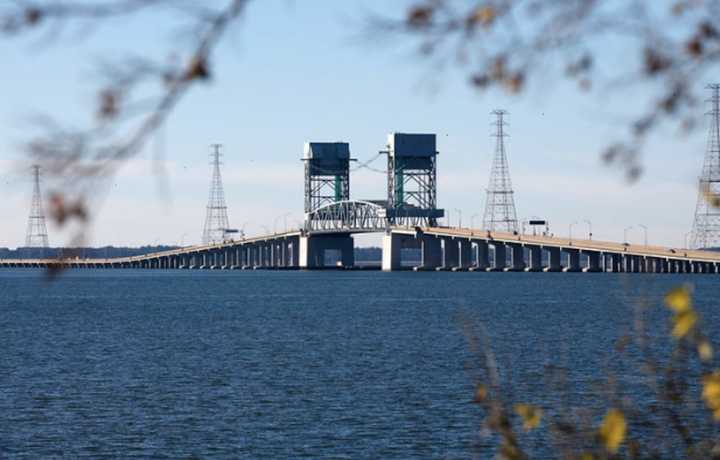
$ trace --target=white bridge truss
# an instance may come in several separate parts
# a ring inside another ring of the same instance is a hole
[[[379,232],[387,229],[389,225],[385,208],[377,204],[365,201],[344,200],[322,206],[306,214],[305,225],[305,230],[311,233]]]

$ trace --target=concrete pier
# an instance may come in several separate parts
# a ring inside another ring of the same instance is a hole
[[[579,250],[575,249],[565,249],[567,256],[567,266],[562,271],[569,272],[581,272],[580,259],[580,254]]]
[[[549,265],[543,270],[546,272],[558,272],[562,271],[561,260],[561,248],[550,247],[546,248],[548,252],[549,256]]]
[[[511,263],[510,267],[506,267],[504,271],[525,271],[526,265],[524,255],[524,249],[522,245],[518,244],[510,244],[505,246],[510,247],[511,253]]]
[[[436,268],[438,270],[451,270],[457,267],[459,263],[459,248],[458,243],[456,240],[449,238],[443,238],[442,241],[443,251],[443,255],[442,262],[441,266]]]
[[[347,234],[327,234],[329,235],[306,236],[304,235],[299,237],[299,268],[323,268],[325,265],[325,251],[330,250],[336,250],[340,252],[340,266],[348,268],[354,266],[354,245],[352,237]]]
[[[543,270],[542,261],[542,248],[539,246],[528,246],[529,260],[529,266],[525,268],[526,271],[535,272],[540,272]]]
[[[494,253],[493,262],[492,266],[487,269],[487,271],[504,271],[507,265],[507,260],[506,247],[503,243],[493,242],[492,244]]]

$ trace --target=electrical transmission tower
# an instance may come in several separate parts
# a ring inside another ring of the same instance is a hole
[[[210,190],[202,239],[203,244],[209,244],[223,241],[229,228],[229,225],[220,170],[221,161],[220,144],[211,144],[213,150],[211,154],[213,169]]]
[[[518,232],[518,225],[510,176],[504,139],[507,135],[504,129],[507,124],[504,119],[508,112],[502,110],[496,110],[492,112],[496,117],[495,126],[496,148],[491,170],[489,183],[487,191],[486,204],[483,220],[483,228],[491,231]]]
[[[47,248],[49,244],[44,212],[42,206],[42,199],[40,189],[40,167],[36,165],[32,166],[34,184],[32,200],[27,229],[25,247],[36,247]]]
[[[717,202],[720,198],[720,84],[711,84],[706,87],[713,93],[710,99],[711,109],[707,114],[711,116],[707,145],[703,167],[699,182],[699,191],[691,237],[690,247],[699,249],[706,248],[715,248],[720,247],[720,209]]]

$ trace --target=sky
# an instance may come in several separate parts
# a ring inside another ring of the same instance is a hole
[[[230,224],[252,235],[296,225],[303,217],[302,145],[308,141],[349,141],[353,158],[368,160],[384,147],[389,132],[430,132],[438,135],[438,205],[448,211],[450,222],[480,225],[494,146],[490,111],[500,108],[509,111],[507,148],[518,218],[548,218],[553,234],[567,235],[572,224],[575,237],[588,233],[590,220],[595,239],[620,241],[627,226],[630,243],[643,242],[642,224],[647,227],[649,243],[680,247],[691,228],[706,139],[704,128],[682,138],[670,126],[657,131],[643,152],[644,175],[630,186],[619,170],[605,167],[599,159],[603,148],[626,134],[627,123],[650,94],[641,84],[617,90],[599,89],[584,94],[568,81],[551,77],[534,80],[520,96],[498,91],[480,92],[468,84],[468,69],[455,66],[435,67],[417,54],[412,40],[369,35],[365,24],[370,12],[387,11],[387,2],[353,0],[300,2],[265,0],[252,2],[243,18],[220,45],[214,61],[212,82],[195,87],[176,109],[163,132],[165,148],[164,176],[159,179],[154,168],[153,143],[121,169],[93,219],[88,243],[95,246],[200,243],[210,183],[209,144],[220,143],[224,146],[223,180]],[[33,185],[20,146],[35,133],[28,118],[43,112],[75,125],[87,122],[96,93],[98,60],[138,53],[165,57],[182,38],[168,33],[154,17],[112,22],[85,35],[71,29],[49,42],[36,37],[0,40],[0,54],[3,58],[3,84],[0,88],[0,247],[23,246]],[[351,175],[351,199],[383,199],[387,194],[384,174],[360,169]],[[48,222],[50,245],[59,246],[69,241],[68,233]],[[613,51],[618,62],[637,62],[637,57],[622,49]],[[356,237],[358,245],[378,244],[378,236]],[[408,2],[393,3],[401,13]],[[382,170],[382,159],[372,165]]]

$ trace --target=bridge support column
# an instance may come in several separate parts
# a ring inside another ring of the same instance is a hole
[[[340,262],[343,267],[348,268],[354,266],[354,243],[352,237],[347,234],[331,235],[301,236],[299,240],[299,268],[320,268],[324,267],[324,263],[325,251],[331,249],[337,250],[341,252]]]
[[[284,247],[285,255],[285,263],[286,267],[296,268],[299,266],[298,261],[298,255],[299,237],[293,237],[285,240],[285,249]]]
[[[475,242],[476,246],[476,265],[473,267],[471,267],[471,271],[479,270],[484,271],[490,266],[489,259],[489,250],[487,241],[482,240]]]
[[[451,238],[442,238],[443,252],[442,266],[435,268],[438,270],[451,270],[458,265],[459,259],[459,254],[458,241]]]
[[[261,268],[262,264],[262,244],[260,243],[255,243],[253,246],[253,259],[252,261],[253,269],[256,269]]]
[[[539,246],[527,246],[529,254],[529,266],[524,270],[530,272],[537,272],[542,271],[542,248]]]
[[[390,232],[383,235],[382,260],[382,271],[393,271],[401,269],[401,253],[403,236],[401,235]]]
[[[471,255],[472,251],[472,244],[470,240],[463,239],[459,241],[459,261],[458,266],[453,268],[453,270],[465,270],[469,269],[472,265]]]
[[[567,256],[568,266],[562,271],[569,272],[577,272],[581,271],[580,260],[580,255],[579,250],[575,249],[565,249]]]
[[[268,268],[277,268],[278,264],[278,260],[277,241],[273,240],[267,243],[268,249]]]
[[[600,265],[600,260],[601,254],[597,252],[587,252],[588,261],[588,265],[582,270],[585,272],[598,272],[602,271]]]
[[[561,260],[561,252],[560,248],[554,247],[548,247],[547,250],[549,254],[549,265],[543,270],[546,272],[557,272],[562,271]]]
[[[506,268],[505,267],[505,271],[524,271],[526,267],[524,255],[524,249],[522,245],[518,244],[509,244],[511,251],[511,266]]]
[[[443,255],[441,245],[441,239],[431,235],[422,235],[421,240],[421,265],[416,269],[421,270],[434,270],[441,265]]]
[[[609,254],[609,262],[608,271],[615,273],[619,272],[621,270],[621,266],[622,256],[619,254],[612,253],[614,254]]]
[[[667,260],[658,258],[653,261],[653,268],[655,273],[667,273]]]
[[[507,264],[507,260],[506,247],[503,243],[493,242],[494,254],[493,266],[489,268],[488,267],[488,271],[503,271]]]
[[[627,273],[632,272],[632,256],[625,254],[623,256],[623,261],[622,272],[623,272]]]

